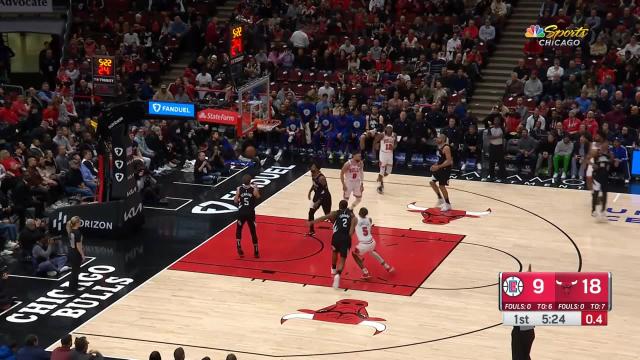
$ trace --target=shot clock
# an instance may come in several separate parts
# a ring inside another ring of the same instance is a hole
[[[499,307],[503,314],[503,324],[513,326],[605,326],[608,321],[607,312],[612,309],[612,273],[602,272],[522,272],[514,273],[502,271],[499,275]]]
[[[116,66],[115,57],[111,56],[94,56],[92,61],[93,94],[99,96],[117,96],[117,87]]]

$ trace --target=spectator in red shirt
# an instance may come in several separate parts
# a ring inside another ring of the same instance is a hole
[[[17,125],[19,121],[19,119],[17,115],[11,108],[11,103],[7,102],[4,107],[0,108],[0,121],[9,125]]]
[[[604,83],[606,78],[610,77],[612,82],[615,83],[615,70],[611,68],[605,63],[603,63],[602,67],[599,68],[596,73],[597,82],[598,84],[602,84]]]
[[[18,177],[22,175],[22,171],[20,162],[19,162],[14,158],[11,155],[8,150],[0,150],[0,164],[4,167],[6,171],[9,176]]]
[[[576,110],[571,110],[569,113],[569,117],[563,121],[563,130],[573,136],[579,132],[579,130],[581,122],[576,116]]]
[[[470,38],[475,40],[478,37],[479,31],[478,27],[475,24],[474,20],[469,20],[467,27],[465,27],[463,31],[463,35],[468,34]]]
[[[539,56],[543,53],[543,49],[538,42],[538,40],[534,38],[531,39],[525,43],[523,51],[525,55],[529,56],[533,56],[535,57]]]
[[[380,59],[376,61],[375,65],[375,69],[379,72],[384,72],[388,73],[392,72],[393,68],[393,66],[392,62],[388,59],[386,54],[382,52]]]
[[[43,110],[42,115],[42,119],[46,121],[50,124],[52,125],[56,123],[58,119],[59,115],[59,112],[56,106],[58,104],[54,102],[52,102]]]
[[[71,360],[71,356],[72,352],[71,350],[72,342],[72,335],[68,334],[61,338],[61,346],[57,347],[51,354],[51,360]]]
[[[594,139],[596,134],[599,130],[599,125],[595,118],[595,115],[593,111],[589,111],[584,121],[584,124],[588,133],[591,135],[591,139]]]
[[[214,17],[208,22],[205,34],[205,42],[208,43],[216,44],[218,40],[217,23],[217,19],[218,18]]]
[[[507,116],[505,123],[505,129],[507,133],[508,134],[517,136],[521,128],[522,124],[522,120],[519,113],[518,113],[514,110],[512,108]]]
[[[23,95],[19,95],[15,101],[13,101],[11,109],[17,115],[19,119],[22,119],[27,117],[29,112],[29,108],[27,104]]]

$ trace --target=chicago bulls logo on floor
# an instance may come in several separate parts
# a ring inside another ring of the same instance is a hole
[[[375,329],[374,336],[386,330],[386,325],[380,322],[387,320],[381,318],[373,317],[369,317],[368,313],[366,309],[368,305],[366,301],[350,299],[344,299],[336,302],[336,304],[317,310],[300,309],[298,313],[287,314],[281,318],[281,324],[288,320],[295,319],[304,319],[352,325],[365,326]]]
[[[423,223],[429,224],[442,225],[447,224],[452,221],[465,217],[470,217],[474,218],[481,217],[491,214],[491,208],[485,211],[477,212],[473,212],[451,209],[453,210],[443,211],[439,208],[435,207],[431,208],[418,207],[415,202],[406,205],[409,212],[420,212],[423,217]]]

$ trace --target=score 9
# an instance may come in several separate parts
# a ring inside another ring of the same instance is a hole
[[[541,279],[537,278],[533,280],[534,293],[537,294],[542,294],[544,291],[544,281]]]

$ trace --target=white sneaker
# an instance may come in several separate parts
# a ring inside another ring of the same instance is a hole
[[[283,152],[283,150],[281,149],[279,149],[277,154],[274,157],[274,159],[276,162],[279,161],[282,156]]]
[[[592,212],[592,217],[596,218],[599,217],[599,212],[596,210]]]
[[[437,201],[437,202],[434,207],[438,207],[441,208],[444,203],[444,199],[440,198]]]
[[[337,272],[335,268],[331,268],[331,275],[336,275]]]
[[[272,152],[271,148],[268,148],[266,151],[266,155],[269,155],[267,156],[271,155]]]
[[[481,163],[477,163],[476,166],[476,167],[479,172],[482,168]]]
[[[464,171],[466,167],[466,163],[463,163],[460,168],[460,171]]]
[[[441,207],[440,208],[442,212],[444,212],[448,211],[452,209],[451,205],[445,202],[441,205]]]
[[[334,289],[338,289],[339,288],[340,276],[339,274],[335,274],[334,276],[333,283],[332,285]]]
[[[65,265],[66,266],[63,266],[60,270],[60,272],[64,272],[72,270],[71,269],[70,267]]]
[[[562,181],[563,180],[567,178],[567,176],[566,172],[563,172],[561,176]]]
[[[599,212],[597,220],[600,222],[608,222],[608,219],[604,212]]]
[[[12,255],[13,253],[13,251],[9,250],[3,250],[0,252],[0,256],[5,256]]]
[[[54,277],[58,274],[57,273],[56,271],[50,271],[45,274],[49,277]]]
[[[9,250],[13,250],[19,247],[19,244],[16,242],[11,241],[7,241],[5,247],[5,248]]]

